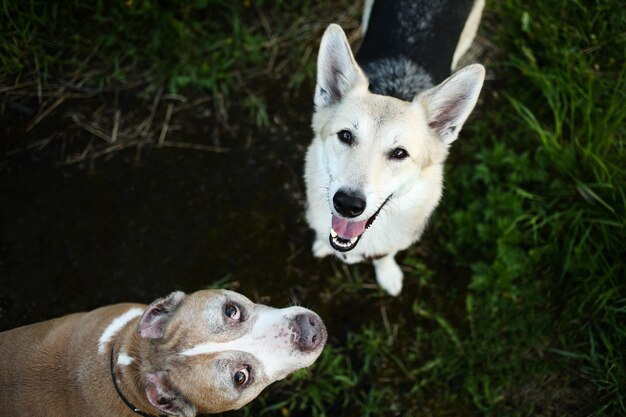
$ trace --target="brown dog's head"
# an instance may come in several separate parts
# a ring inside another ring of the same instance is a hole
[[[162,413],[188,417],[200,413],[216,413],[240,408],[256,397],[265,387],[297,370],[311,365],[320,355],[327,338],[325,326],[317,314],[302,307],[277,309],[254,303],[240,294],[225,290],[206,290],[187,295],[179,291],[154,302],[144,312],[139,322],[138,331],[141,338],[150,339],[148,360],[141,364],[141,370],[145,383],[145,393],[150,403]]]

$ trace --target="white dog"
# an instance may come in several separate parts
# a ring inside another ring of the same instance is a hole
[[[346,263],[373,260],[378,284],[392,295],[398,295],[402,288],[403,273],[393,257],[399,251],[405,249],[420,238],[430,216],[441,198],[443,185],[443,165],[449,149],[476,103],[484,80],[484,68],[477,64],[466,67],[444,80],[462,52],[468,48],[476,32],[485,0],[386,0],[368,3],[365,16],[369,16],[364,42],[355,60],[343,30],[337,25],[329,25],[322,39],[317,64],[317,82],[314,100],[315,108],[312,125],[315,137],[307,152],[305,166],[305,179],[307,191],[307,220],[316,233],[313,251],[318,258],[333,254]]]

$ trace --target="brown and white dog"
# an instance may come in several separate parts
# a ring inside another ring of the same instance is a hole
[[[120,304],[103,307],[87,313],[77,313],[0,333],[0,415],[36,417],[169,415],[189,417],[201,413],[216,413],[239,408],[253,399],[269,384],[285,377],[296,370],[311,365],[320,355],[327,338],[326,330],[319,316],[310,310],[300,307],[277,309],[254,303],[238,293],[224,290],[205,290],[186,295],[181,292],[175,292],[146,306],[139,304]]]

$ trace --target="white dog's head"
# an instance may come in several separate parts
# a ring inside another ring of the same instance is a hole
[[[461,128],[476,103],[484,78],[484,68],[477,64],[462,69],[437,86],[418,94],[411,103],[391,97],[373,94],[368,91],[368,80],[357,64],[342,29],[334,24],[328,27],[322,39],[318,58],[313,129],[317,139],[323,142],[324,172],[332,221],[329,241],[334,249],[344,252],[354,248],[363,234],[390,200],[403,194],[416,182],[428,167],[443,163],[447,155],[448,146],[456,139]]]

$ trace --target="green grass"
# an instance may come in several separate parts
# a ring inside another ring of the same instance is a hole
[[[407,273],[405,294],[398,301],[366,286],[372,281],[369,265],[339,268],[319,297],[330,312],[342,318],[318,364],[274,386],[237,415],[272,416],[609,416],[626,414],[626,105],[626,10],[618,1],[504,0],[488,2],[481,34],[493,44],[491,74],[477,109],[452,150],[446,173],[446,192],[422,243],[400,256]],[[267,91],[278,85],[291,91],[312,90],[316,44],[323,28],[330,20],[356,26],[356,6],[347,3],[311,2],[212,1],[170,2],[167,7],[149,1],[98,3],[88,8],[81,1],[62,8],[53,2],[33,0],[29,2],[5,1],[2,6],[0,41],[0,76],[3,86],[31,81],[45,88],[61,79],[93,88],[123,88],[141,80],[145,92],[164,86],[173,93],[209,94],[227,107],[241,101],[248,118],[259,126],[271,122]],[[343,307],[368,313],[345,318]],[[325,315],[326,322],[340,319]]]
[[[500,199],[505,213],[488,218],[490,209],[482,217],[477,209],[470,217],[485,225],[496,225],[494,240],[497,244],[494,256],[470,265],[474,272],[468,297],[480,298],[499,314],[489,317],[489,311],[483,312],[481,324],[490,318],[507,330],[520,327],[519,347],[534,349],[546,358],[529,358],[529,367],[538,369],[537,378],[544,377],[544,369],[557,368],[552,372],[569,373],[583,385],[588,383],[596,392],[587,394],[587,414],[626,413],[624,348],[626,344],[626,297],[624,245],[626,241],[624,122],[626,118],[625,97],[626,12],[617,8],[614,2],[598,1],[589,7],[577,2],[534,3],[526,6],[518,2],[505,2],[498,11],[509,20],[502,25],[522,29],[514,32],[500,31],[496,33],[496,42],[507,46],[502,73],[505,88],[500,91],[510,105],[505,115],[493,115],[492,120],[500,118],[503,128],[493,135],[483,128],[475,133],[484,136],[493,145],[482,150],[484,154],[499,152],[495,159],[491,154],[482,164],[488,179],[498,170],[505,175],[504,181],[484,182],[490,208]],[[509,315],[496,297],[508,294],[516,305]],[[525,381],[521,373],[510,375],[512,381]],[[487,405],[490,394],[478,396]],[[555,390],[569,388],[556,384]]]
[[[285,91],[293,92],[313,77],[315,56],[308,41],[313,33],[320,35],[328,20],[345,21],[358,10],[350,2],[308,1],[299,2],[251,0],[241,1],[209,0],[158,2],[148,0],[102,1],[61,3],[42,0],[7,0],[0,8],[0,84],[4,86],[37,83],[39,90],[61,86],[70,86],[81,91],[114,91],[140,87],[136,94],[141,95],[165,86],[169,93],[190,95],[211,94],[215,107],[224,112],[232,108],[247,110],[258,125],[267,125],[267,96],[270,84],[277,83]],[[317,22],[307,18],[311,15],[328,18]],[[230,102],[233,98],[245,96],[243,101]]]

